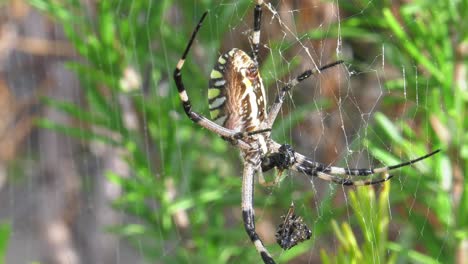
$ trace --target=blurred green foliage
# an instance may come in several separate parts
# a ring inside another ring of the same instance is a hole
[[[388,262],[409,263],[454,263],[459,253],[463,252],[462,242],[468,240],[468,193],[468,182],[463,177],[468,174],[468,158],[466,149],[468,145],[468,121],[465,117],[468,97],[467,83],[468,36],[464,21],[468,14],[468,1],[414,1],[404,4],[392,3],[388,1],[340,1],[340,6],[350,16],[330,31],[358,45],[371,45],[384,52],[385,62],[402,71],[402,78],[385,80],[385,88],[397,96],[384,101],[384,111],[387,115],[380,113],[375,115],[374,135],[365,140],[370,152],[378,159],[387,164],[397,163],[399,159],[390,153],[396,153],[403,156],[417,156],[428,152],[427,146],[441,146],[445,152],[415,166],[418,170],[407,170],[401,180],[401,190],[392,191],[390,197],[392,206],[402,206],[407,215],[394,214],[392,222],[401,224],[400,232],[395,243],[386,242],[386,247],[392,252],[398,252],[396,259]],[[403,105],[404,113],[395,124],[387,116],[395,114],[394,105]],[[309,36],[319,38],[325,35],[330,36],[330,32],[313,31]],[[387,144],[377,144],[380,142],[391,142],[391,152],[388,151]],[[423,254],[409,250],[417,247]],[[467,260],[457,259],[459,264]],[[420,138],[423,132],[426,138]],[[410,256],[418,256],[416,260]]]
[[[322,249],[321,256],[324,264],[335,263],[387,263],[387,252],[385,247],[388,239],[388,227],[389,221],[388,202],[390,190],[390,185],[388,181],[379,192],[379,196],[377,199],[375,192],[372,188],[359,188],[355,191],[349,192],[349,200],[353,214],[357,221],[360,229],[362,231],[363,243],[359,243],[348,222],[344,222],[340,228],[335,220],[332,221],[333,229],[336,237],[340,244],[336,256],[334,254],[328,255]]]
[[[11,232],[11,227],[10,223],[0,223],[0,264],[6,263],[5,262],[5,258],[8,246],[8,243]]]
[[[82,105],[48,99],[43,101],[81,121],[83,125],[74,127],[42,120],[39,125],[87,140],[103,142],[125,151],[125,159],[131,168],[131,176],[108,171],[107,178],[122,188],[122,196],[114,202],[116,209],[137,217],[138,222],[109,228],[134,243],[150,262],[173,263],[219,263],[258,262],[259,258],[244,231],[239,214],[230,214],[231,209],[237,213],[240,203],[240,162],[236,151],[220,138],[197,126],[184,116],[172,78],[172,72],[200,15],[207,9],[211,12],[182,71],[194,108],[206,114],[206,90],[208,73],[219,53],[221,42],[230,29],[240,23],[239,19],[250,14],[252,7],[250,1],[220,4],[216,1],[124,1],[98,1],[93,10],[76,1],[29,0],[33,6],[57,20],[83,60],[67,63],[79,76],[86,100]],[[403,71],[402,78],[386,80],[383,87],[394,95],[386,97],[383,104],[383,112],[375,115],[375,124],[365,129],[368,134],[363,142],[374,157],[385,164],[392,164],[427,153],[432,148],[443,147],[444,153],[405,169],[393,181],[392,192],[386,184],[378,199],[369,187],[350,193],[350,205],[353,211],[346,224],[338,225],[348,204],[333,205],[333,191],[321,201],[317,210],[298,208],[313,225],[313,239],[283,253],[276,244],[267,246],[283,263],[305,253],[318,255],[314,242],[336,236],[340,244],[337,253],[322,253],[322,259],[331,263],[344,260],[354,263],[366,255],[372,260],[395,262],[453,263],[461,241],[467,240],[468,208],[467,183],[463,178],[468,169],[468,121],[464,117],[467,99],[466,74],[457,79],[457,67],[466,67],[467,61],[467,36],[463,21],[468,12],[467,1],[415,1],[399,6],[388,1],[340,1],[339,6],[347,15],[335,27],[309,32],[309,38],[340,37],[356,46],[356,65],[367,65],[374,57],[358,56],[359,52],[368,54],[368,50],[359,51],[359,45],[363,43],[377,51],[384,50],[385,63]],[[257,222],[270,218],[276,219],[286,211],[293,196],[295,200],[311,199],[314,195],[313,188],[285,180],[280,187],[269,190],[257,187],[256,206],[267,212],[257,214]],[[287,129],[304,118],[312,107],[300,106],[286,121],[276,125],[282,129]],[[125,122],[124,100],[130,100],[141,124],[134,128]],[[265,59],[262,70],[277,68],[278,77],[287,72],[272,58]],[[135,85],[127,84],[128,71],[138,73],[142,80]],[[388,222],[398,227],[398,237],[388,238]],[[362,235],[363,244],[359,243],[350,226],[356,224]],[[395,116],[392,108],[403,103],[405,108],[402,115]],[[188,227],[177,222],[180,215],[188,217]],[[394,209],[399,212],[388,216],[388,210]],[[288,67],[293,67],[300,62],[292,61]],[[270,212],[276,207],[284,210]]]

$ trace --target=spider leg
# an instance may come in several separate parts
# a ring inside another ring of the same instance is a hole
[[[257,0],[256,3],[254,11],[254,23],[252,35],[251,37],[253,46],[252,55],[253,60],[258,64],[258,56],[260,39],[260,35],[262,11],[261,5],[263,4],[263,0]]]
[[[326,181],[330,181],[340,185],[348,186],[352,185],[359,186],[370,185],[379,184],[389,180],[394,176],[387,173],[386,172],[385,178],[374,180],[354,180],[350,178],[345,178],[332,175],[322,172],[316,172],[311,176],[315,176],[321,179]],[[301,171],[302,167],[298,166],[297,171],[302,172],[307,174],[307,169],[302,171]]]
[[[309,170],[317,172],[321,172],[339,175],[358,176],[368,176],[374,174],[385,173],[395,169],[410,165],[434,155],[441,151],[439,149],[425,155],[412,160],[394,165],[377,168],[360,168],[356,169],[331,166],[326,165],[318,162],[314,162],[305,156],[301,154],[296,153],[296,155],[298,162],[292,166],[292,168],[300,166]]]
[[[434,155],[441,151],[439,149],[417,158],[409,161],[394,165],[377,168],[367,168],[355,169],[330,166],[314,161],[302,154],[294,152],[295,160],[293,164],[288,165],[288,168],[305,174],[309,176],[321,178],[321,179],[334,182],[343,185],[366,185],[377,184],[389,180],[392,176],[388,174],[389,171],[413,164]],[[262,170],[265,171],[275,167],[279,167],[285,169],[283,164],[288,164],[278,159],[272,158],[266,159],[264,158],[262,162]],[[346,178],[335,176],[335,175],[358,176],[367,176],[382,173],[386,173],[386,178],[375,180],[354,180],[350,178]],[[284,145],[280,145],[279,143],[272,141],[271,147],[273,151],[268,157],[286,156]],[[287,151],[292,151],[288,149]]]
[[[179,96],[186,114],[192,121],[205,128],[225,138],[236,142],[236,144],[242,149],[246,150],[250,148],[249,144],[243,141],[244,135],[239,135],[239,132],[221,126],[200,114],[192,110],[192,106],[184,85],[181,71],[187,56],[198,32],[208,12],[205,12],[202,16],[195,29],[194,30],[185,50],[174,71],[173,76],[175,82],[178,90]]]
[[[247,153],[244,159],[243,179],[242,184],[242,215],[245,229],[250,239],[256,248],[257,252],[260,254],[262,259],[264,263],[272,264],[276,263],[263,244],[255,229],[255,223],[253,202],[254,188],[254,176],[256,172],[260,170],[260,153],[257,151],[252,151],[254,152]]]
[[[263,170],[259,170],[257,171],[258,179],[258,183],[264,187],[270,187],[277,186],[281,179],[281,175],[280,174],[276,175],[273,181],[267,181],[265,177],[264,178]]]
[[[268,129],[263,129],[259,130],[249,131],[238,132],[232,137],[235,139],[241,139],[245,138],[258,134],[269,133],[271,132],[271,128],[266,128]]]
[[[287,83],[278,93],[275,99],[274,103],[270,108],[268,115],[268,119],[264,123],[263,127],[267,128],[272,126],[280,110],[287,93],[295,86],[304,80],[317,73],[319,73],[324,70],[335,66],[344,62],[340,60],[323,66],[318,69],[311,70],[307,70],[302,73],[292,80]]]

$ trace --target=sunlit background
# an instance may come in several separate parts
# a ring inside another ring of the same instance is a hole
[[[244,230],[240,207],[242,164],[237,148],[187,119],[179,100],[172,73],[201,14],[208,9],[208,15],[183,69],[183,78],[195,109],[208,116],[207,91],[209,73],[220,55],[234,47],[251,51],[249,39],[253,22],[253,1],[200,1],[140,0],[119,1],[65,0],[8,0],[0,2],[0,263],[260,263],[260,258]],[[386,184],[369,187],[345,187],[296,173],[284,173],[281,183],[270,188],[256,184],[255,202],[257,231],[278,263],[468,263],[468,181],[464,181],[468,170],[467,68],[468,54],[468,0],[408,1],[374,1],[264,0],[260,51],[260,67],[270,103],[282,85],[300,73],[340,59],[346,62],[303,82],[289,95],[273,128],[272,137],[278,142],[291,144],[297,151],[325,164],[352,168],[390,165],[421,156],[439,147],[443,151],[431,158],[392,173],[395,177]],[[275,231],[292,202],[312,232],[311,239],[285,252],[276,244]],[[273,181],[276,172],[266,174],[267,180]]]

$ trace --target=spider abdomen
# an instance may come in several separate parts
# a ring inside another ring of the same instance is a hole
[[[221,126],[237,131],[253,131],[258,130],[260,125],[266,119],[266,103],[264,87],[257,65],[249,55],[240,49],[233,49],[220,56],[215,66],[210,75],[208,94],[210,114],[212,119]]]

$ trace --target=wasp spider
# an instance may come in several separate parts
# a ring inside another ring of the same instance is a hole
[[[275,263],[256,232],[255,227],[253,202],[254,186],[254,177],[257,173],[260,183],[265,183],[261,172],[276,168],[280,171],[288,169],[342,185],[366,185],[377,184],[388,180],[392,177],[386,172],[390,170],[406,166],[434,155],[438,150],[416,159],[396,165],[379,168],[356,169],[335,167],[316,162],[296,152],[289,145],[276,143],[270,136],[271,128],[278,114],[287,93],[295,86],[312,75],[343,62],[337,61],[313,70],[307,70],[286,84],[279,92],[273,104],[267,113],[264,85],[259,73],[258,57],[263,0],[256,0],[254,11],[254,23],[251,37],[252,49],[250,55],[243,51],[235,48],[220,56],[210,75],[208,91],[208,100],[211,119],[206,118],[193,110],[182,79],[181,71],[189,51],[207,13],[204,13],[194,30],[185,50],[174,71],[174,78],[182,105],[188,118],[199,125],[219,135],[239,148],[244,161],[242,184],[242,215],[246,232],[261,256],[264,263]],[[385,178],[374,180],[355,180],[350,176],[365,176],[385,173]],[[285,246],[293,246],[291,242],[287,242]],[[340,177],[335,175],[347,175],[347,177]],[[302,222],[298,222],[299,227],[303,226]],[[303,237],[299,233],[294,236]]]

